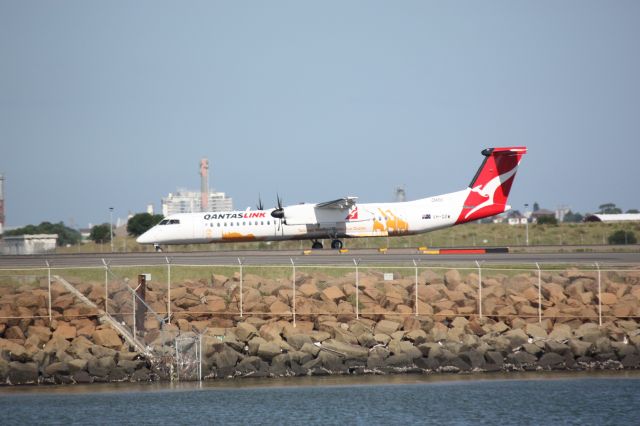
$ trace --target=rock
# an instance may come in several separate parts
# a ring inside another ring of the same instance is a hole
[[[121,368],[125,373],[129,375],[139,368],[140,368],[145,365],[145,361],[139,360],[135,361],[131,360],[124,360],[120,359],[117,364],[117,367]]]
[[[14,361],[23,362],[32,361],[26,350],[23,346],[6,339],[0,338],[0,357],[5,357],[9,360]]]
[[[414,364],[419,368],[423,370],[429,371],[433,371],[437,370],[440,366],[440,363],[434,358],[427,358],[424,357],[414,360]]]
[[[280,346],[275,342],[272,341],[270,342],[261,343],[258,348],[257,355],[264,360],[271,361],[274,357],[282,352]]]
[[[315,283],[305,283],[298,287],[297,290],[298,291],[305,297],[310,298],[317,295],[319,291]]]
[[[560,323],[556,323],[553,329],[547,338],[559,341],[569,340],[572,336],[571,329],[568,325]]]
[[[49,342],[47,342],[43,349],[45,353],[50,354],[55,354],[59,357],[63,353],[71,346],[70,342],[59,336],[57,336],[52,338]]]
[[[117,333],[113,330],[109,328],[105,328],[103,329],[95,330],[92,335],[92,339],[95,344],[106,347],[115,349],[122,347],[122,341]]]
[[[217,344],[214,349],[215,351],[212,358],[217,368],[221,369],[235,366],[240,356],[237,352],[225,344]]]
[[[459,354],[459,358],[467,364],[471,366],[472,369],[483,369],[486,364],[483,354],[476,351],[467,351]]]
[[[535,356],[523,351],[518,351],[518,352],[507,354],[507,361],[511,364],[518,366],[529,366],[533,365],[537,362],[537,358]]]
[[[88,362],[87,360],[81,359],[73,359],[67,363],[69,368],[69,371],[72,373],[77,371],[86,370]]]
[[[414,343],[416,346],[427,341],[427,334],[424,330],[420,329],[416,329],[418,330],[413,330],[406,333],[404,337],[408,340]]]
[[[359,346],[353,345],[335,340],[333,339],[322,342],[322,349],[327,349],[334,353],[336,352],[342,355],[347,359],[366,361],[368,357],[369,351],[365,348]]]
[[[491,326],[491,331],[495,332],[496,333],[503,333],[508,330],[509,330],[509,328],[503,321],[499,321]]]
[[[572,351],[569,345],[557,342],[553,340],[547,340],[545,343],[545,349],[547,353],[555,353],[560,355],[564,355]]]
[[[548,352],[543,355],[538,362],[541,367],[547,369],[557,369],[563,367],[565,362],[565,357],[557,353],[552,352]]]
[[[312,340],[308,335],[304,334],[292,334],[294,335],[289,335],[286,340],[287,340],[287,343],[297,350],[300,350],[305,343],[312,344],[314,344]]]
[[[236,337],[242,342],[246,342],[250,341],[253,337],[258,335],[258,331],[255,326],[249,323],[245,322],[239,322],[236,327],[235,330]]]
[[[314,344],[308,343],[304,343],[300,350],[302,352],[304,352],[316,357],[320,350],[320,348]]]
[[[460,284],[461,280],[461,276],[459,271],[454,269],[451,269],[446,272],[444,276],[444,281],[448,289],[454,289]]]
[[[403,353],[395,354],[390,356],[384,360],[384,367],[409,367],[413,365],[413,360],[410,355]]]
[[[46,343],[50,340],[52,333],[49,327],[37,326],[29,326],[27,329],[27,337],[33,337],[37,338],[37,345],[40,349]]]
[[[568,342],[569,347],[575,358],[586,356],[590,351],[591,346],[592,348],[592,343],[588,342],[585,342],[575,338],[571,338]]]
[[[548,333],[541,327],[538,324],[528,323],[525,328],[526,333],[530,336],[535,339],[545,339],[548,337]]]
[[[618,298],[615,294],[604,292],[606,293],[602,293],[600,298],[602,305],[614,305],[618,302]]]
[[[67,323],[60,323],[54,332],[53,331],[53,336],[62,338],[68,340],[72,340],[76,338],[77,334],[77,330],[75,326],[70,325]]]
[[[357,337],[358,344],[363,347],[370,348],[374,346],[378,343],[374,337],[371,333],[366,332],[361,334]]]
[[[346,299],[346,295],[344,293],[339,287],[335,286],[332,286],[327,288],[322,291],[322,297],[323,297],[330,301],[334,303],[336,303],[340,300],[342,300]]]
[[[539,346],[535,344],[525,343],[522,347],[524,351],[535,356],[539,356],[543,351],[543,349]]]
[[[380,320],[376,325],[374,331],[374,335],[381,334],[385,334],[389,336],[393,333],[400,329],[401,324],[393,321],[385,320]]]
[[[79,370],[72,373],[71,376],[74,382],[82,384],[87,383],[91,383],[94,381],[93,380],[91,376],[87,371],[83,370]]]
[[[32,362],[23,363],[14,361],[9,363],[7,378],[10,383],[14,385],[23,384],[34,384],[38,382],[38,367],[36,363]]]
[[[391,341],[391,337],[389,335],[385,334],[379,334],[376,334],[373,336],[376,341],[377,342],[381,344],[386,345]]]
[[[90,349],[95,358],[99,358],[110,357],[115,359],[117,352],[115,350],[101,346],[96,345],[92,345]]]
[[[70,371],[69,365],[65,362],[55,362],[45,367],[44,372],[46,376],[52,377],[58,375],[68,375]]]
[[[502,369],[504,364],[504,359],[501,353],[494,351],[487,351],[484,355],[486,362],[486,366],[485,368],[493,370],[493,371]],[[494,366],[494,368],[489,368],[489,366]]]
[[[624,357],[621,362],[623,367],[626,368],[640,368],[640,355],[636,354],[629,354]]]
[[[502,335],[509,340],[510,346],[512,349],[523,345],[529,341],[529,336],[521,329],[517,329],[513,330],[509,330]]]
[[[318,355],[317,359],[320,366],[333,373],[338,373],[342,372],[346,370],[341,357],[338,356],[325,351],[321,351]]]
[[[98,377],[107,377],[112,369],[116,367],[116,363],[112,357],[102,357],[104,358],[95,359],[88,361],[87,366],[87,370],[90,375]]]

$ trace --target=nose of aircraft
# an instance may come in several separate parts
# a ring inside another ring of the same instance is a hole
[[[137,243],[142,244],[150,244],[155,242],[152,239],[152,230],[150,229],[141,235],[136,239]]]

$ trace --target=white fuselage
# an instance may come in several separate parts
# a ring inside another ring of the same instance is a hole
[[[209,212],[176,214],[168,217],[138,238],[139,243],[168,244],[183,244],[248,241],[270,241],[304,239],[392,236],[417,234],[454,225],[462,209],[463,203],[469,193],[470,188],[458,192],[406,202],[354,204],[350,209],[334,209],[316,208],[316,204],[303,204],[287,207],[287,217],[283,219],[272,217],[274,209],[225,212]]]

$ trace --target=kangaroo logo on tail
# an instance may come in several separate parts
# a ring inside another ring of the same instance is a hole
[[[469,191],[461,212],[456,223],[463,223],[505,212],[507,199],[519,164],[522,157],[527,151],[526,147],[509,147],[507,148],[488,148],[481,153],[486,157],[469,187]]]

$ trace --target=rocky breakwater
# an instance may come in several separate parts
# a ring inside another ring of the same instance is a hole
[[[117,333],[108,326],[99,324],[96,310],[79,301],[59,284],[53,284],[52,289],[53,301],[52,312],[53,320],[49,323],[47,296],[47,290],[26,286],[0,285],[0,384],[44,384],[108,382],[148,380],[153,377],[147,361],[136,352],[132,352]],[[88,295],[92,293],[92,286],[78,285],[79,289]]]
[[[572,270],[542,273],[539,294],[537,273],[484,273],[482,294],[483,317],[478,313],[478,274],[461,275],[456,269],[439,273],[429,270],[421,273],[419,278],[416,316],[415,280],[410,277],[385,281],[381,272],[361,273],[359,281],[359,316],[356,320],[354,275],[335,278],[321,273],[297,277],[296,322],[294,327],[291,284],[256,276],[244,276],[244,317],[237,316],[239,299],[238,277],[212,276],[210,282],[186,282],[173,301],[176,322],[164,329],[175,335],[189,333],[193,327],[203,331],[203,375],[209,378],[347,374],[381,374],[405,372],[464,372],[538,370],[631,369],[640,367],[640,270],[604,275],[599,292],[595,273]],[[159,334],[151,331],[146,342],[153,346],[161,345]],[[221,309],[224,315],[207,315],[207,307],[214,305]],[[161,288],[157,288],[153,299],[162,300]],[[598,324],[601,308],[603,324]]]

